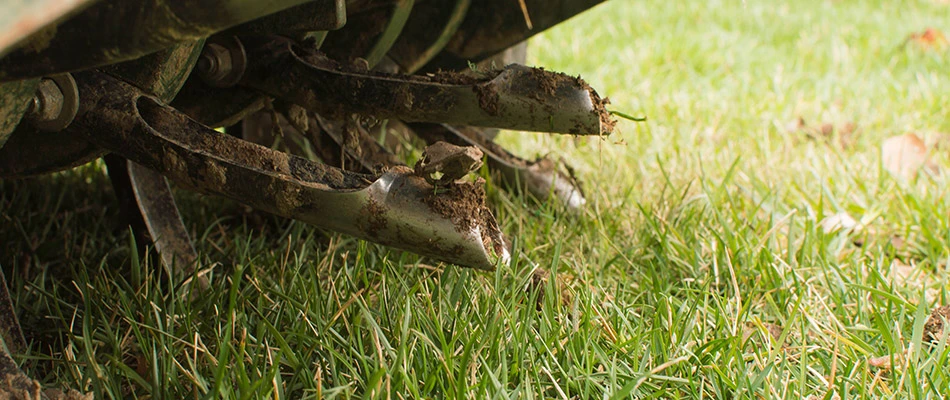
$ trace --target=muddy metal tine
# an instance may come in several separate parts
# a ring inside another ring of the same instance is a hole
[[[578,211],[587,203],[579,183],[574,178],[559,171],[554,162],[546,158],[530,161],[515,156],[496,143],[485,137],[478,128],[466,126],[454,126],[443,124],[416,123],[408,125],[410,129],[428,143],[444,141],[461,146],[476,146],[486,154],[489,169],[499,172],[503,184],[509,188],[526,189],[529,194],[543,201],[553,195],[570,210]]]
[[[171,190],[164,176],[152,170],[113,154],[104,157],[109,174],[123,213],[129,218],[129,222],[140,243],[151,243],[167,271],[177,276],[190,277],[194,271],[198,257],[186,228],[183,223]],[[208,284],[206,276],[198,276],[196,281],[185,280],[188,282],[196,282],[198,289],[206,289]]]
[[[484,193],[480,185],[457,182],[436,192],[435,188],[407,168],[391,170],[379,176],[349,172],[276,151],[217,132],[194,121],[123,82],[100,73],[86,72],[77,75],[82,103],[76,118],[64,134],[82,135],[99,145],[185,185],[205,192],[224,196],[252,207],[378,243],[410,251],[451,263],[483,269],[491,269],[510,260],[508,247],[491,213],[484,204]]]
[[[410,122],[437,122],[509,129],[587,135],[609,134],[615,124],[604,106],[609,103],[579,78],[514,64],[502,70],[473,74],[446,73],[423,76],[386,74],[343,67],[318,52],[294,46],[290,40],[270,37],[246,37],[241,39],[247,59],[246,70],[240,84],[325,115],[342,110],[373,115],[378,118],[397,118]]]

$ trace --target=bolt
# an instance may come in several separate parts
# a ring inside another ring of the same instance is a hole
[[[62,91],[52,79],[44,78],[40,82],[35,93],[30,106],[30,115],[34,122],[41,124],[55,121],[62,114],[65,97]]]
[[[208,86],[223,88],[234,86],[239,82],[245,68],[246,60],[243,48],[237,38],[232,38],[222,43],[207,43],[202,51],[196,66],[196,73]]]
[[[229,75],[232,71],[232,58],[230,52],[224,47],[217,44],[211,43],[206,45],[201,54],[197,66],[197,71],[200,77],[208,83],[212,85],[219,83]]]

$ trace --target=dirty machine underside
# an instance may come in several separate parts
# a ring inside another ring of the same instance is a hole
[[[190,275],[197,259],[166,179],[192,190],[222,196],[261,210],[458,265],[488,269],[510,260],[509,247],[484,200],[483,180],[465,176],[484,165],[501,186],[535,198],[561,202],[567,210],[578,210],[585,202],[582,190],[566,168],[548,159],[525,160],[491,142],[497,129],[588,135],[608,135],[613,125],[602,98],[581,79],[523,65],[524,40],[595,5],[603,0],[110,0],[0,0],[0,180],[56,173],[103,157],[120,204],[137,234],[150,241],[166,267]],[[414,148],[423,151],[419,163],[405,165],[401,154]],[[3,334],[6,347],[15,349],[18,335]]]

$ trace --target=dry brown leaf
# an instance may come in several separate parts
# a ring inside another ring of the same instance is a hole
[[[912,179],[922,167],[926,165],[929,169],[935,169],[937,166],[930,161],[927,146],[920,137],[913,133],[906,134],[892,137],[885,140],[882,145],[882,161],[885,169],[891,173],[903,179]]]
[[[868,365],[874,367],[884,369],[891,369],[892,365],[891,364],[891,357],[889,354],[884,356],[876,357],[868,359]]]
[[[950,43],[944,34],[939,30],[932,28],[928,28],[921,32],[913,33],[907,37],[904,44],[912,44],[923,49],[945,49]]]
[[[856,124],[852,122],[847,122],[839,124],[829,122],[825,122],[815,126],[811,126],[807,124],[804,118],[800,117],[786,124],[785,129],[788,133],[795,134],[801,134],[810,139],[836,145],[842,149],[848,149],[854,145],[857,128]]]
[[[901,363],[909,353],[909,349],[904,349],[902,352],[891,355],[886,355],[878,357],[868,358],[868,366],[884,369],[889,371],[893,366],[891,362],[892,357],[895,362]]]

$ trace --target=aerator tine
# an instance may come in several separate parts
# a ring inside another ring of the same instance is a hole
[[[246,71],[214,71],[199,69],[212,85],[227,85],[236,80],[236,75],[241,75],[240,84],[324,115],[331,115],[342,110],[384,118],[396,118],[408,122],[434,122],[520,130],[588,135],[603,135],[611,132],[614,124],[604,106],[609,102],[602,98],[581,79],[539,69],[512,64],[499,71],[474,72],[470,74],[444,73],[425,75],[398,75],[379,73],[341,65],[317,51],[303,48],[282,37],[241,37],[239,46],[232,46],[231,53],[223,53],[221,49],[207,57],[222,57],[230,61],[219,63],[209,62],[204,65],[230,64],[242,66]]]
[[[482,185],[459,181],[437,188],[409,168],[396,168],[377,176],[346,171],[282,153],[213,131],[125,83],[101,73],[77,73],[81,102],[79,114],[64,134],[80,135],[100,146],[186,185],[208,193],[221,195],[252,207],[381,244],[406,250],[447,262],[483,269],[491,269],[510,260],[509,250],[491,213],[484,204]]]

